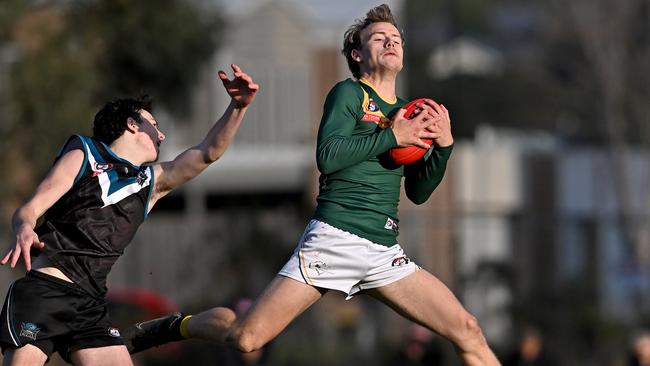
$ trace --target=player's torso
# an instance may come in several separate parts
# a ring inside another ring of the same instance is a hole
[[[84,281],[83,277],[86,270],[102,282],[114,263],[134,236],[139,226],[145,219],[151,190],[153,173],[151,167],[138,167],[116,156],[103,144],[87,137],[80,137],[83,142],[85,160],[71,189],[65,194],[45,213],[43,222],[36,230],[39,237],[46,245],[44,252],[52,263],[75,282]]]
[[[403,166],[390,165],[383,156],[378,155],[344,169],[320,177],[320,190],[318,200],[319,205],[316,216],[340,228],[382,244],[393,244],[397,233],[397,207],[399,200],[403,170]],[[372,87],[364,83],[350,80],[345,82],[355,83],[359,91],[356,95],[350,95],[347,104],[354,107],[354,119],[348,123],[354,123],[353,138],[371,135],[382,129],[390,127],[390,121],[393,115],[406,102],[401,99],[387,101],[377,94]]]

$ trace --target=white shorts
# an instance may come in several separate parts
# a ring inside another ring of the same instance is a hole
[[[398,243],[389,247],[375,243],[317,220],[311,220],[290,259],[280,271],[279,275],[285,276],[316,287],[338,290],[348,294],[348,299],[360,291],[373,288],[381,287],[401,279],[415,272],[420,268],[406,256]]]

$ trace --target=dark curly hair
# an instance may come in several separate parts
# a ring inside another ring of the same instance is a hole
[[[386,4],[382,4],[369,10],[364,19],[357,19],[353,25],[348,28],[344,35],[343,49],[341,51],[347,61],[350,70],[355,78],[359,80],[360,74],[360,67],[357,61],[353,60],[351,53],[353,49],[359,50],[361,47],[360,33],[371,24],[381,22],[389,23],[398,28],[401,37],[404,38],[402,29],[398,26],[392,14],[390,7]]]
[[[127,120],[130,116],[139,123],[141,122],[140,111],[145,110],[151,113],[152,109],[152,100],[146,95],[136,99],[132,98],[117,99],[107,103],[104,107],[97,112],[94,118],[93,129],[93,138],[94,138],[109,145],[123,134],[126,129],[127,124]]]

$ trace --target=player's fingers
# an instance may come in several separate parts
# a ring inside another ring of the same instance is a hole
[[[23,258],[27,272],[31,270],[31,259],[30,252],[27,250],[23,250]]]
[[[406,119],[406,115],[405,115],[407,110],[404,108],[400,108],[396,114],[394,115],[397,117],[399,117],[403,119]]]
[[[219,70],[217,74],[220,79],[224,82],[230,81],[229,80],[227,75],[223,70]]]
[[[427,111],[430,115],[434,116],[439,114],[438,111],[437,111],[429,105],[425,103],[418,103],[418,107],[422,110]]]
[[[444,114],[444,112],[440,105],[436,102],[434,100],[430,99],[426,98],[428,99],[425,99],[426,104],[432,107],[436,112],[440,114]]]
[[[13,268],[14,268],[17,262],[20,257],[21,252],[21,248],[19,245],[15,245],[17,246],[13,249],[13,252],[11,256],[10,267]]]
[[[435,139],[441,137],[441,133],[436,131],[437,132],[432,132],[428,131],[420,134],[420,139]]]
[[[0,262],[0,264],[5,265],[10,258],[14,250],[15,249],[10,249],[5,256]]]
[[[442,131],[442,127],[438,124],[436,123],[434,123],[426,127],[426,130],[432,132],[438,132]]]
[[[34,247],[38,249],[41,249],[45,247],[45,243],[43,242],[36,242],[33,244],[33,248]]]
[[[248,86],[252,84],[254,84],[253,80],[250,76],[246,74],[242,74],[242,76],[240,77],[246,84]]]
[[[450,117],[449,112],[445,106],[441,104],[441,106],[447,118],[450,119]]]
[[[416,141],[414,145],[420,147],[424,149],[429,149],[431,146],[420,139],[417,141]]]
[[[422,128],[427,128],[435,123],[435,118],[434,118],[430,115],[424,111],[419,115],[415,117],[417,118],[412,121],[416,123]]]

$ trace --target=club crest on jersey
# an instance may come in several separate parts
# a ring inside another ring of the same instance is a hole
[[[389,216],[384,227],[384,229],[393,230],[394,232],[398,232],[399,228],[397,222],[396,222],[392,219]]]
[[[93,168],[93,176],[97,176],[98,175],[109,171],[113,169],[113,164],[111,163],[95,162]]]
[[[368,110],[371,112],[375,112],[379,111],[379,107],[374,100],[373,101],[371,97],[369,100],[368,106]]]
[[[381,128],[385,128],[390,127],[391,123],[390,119],[384,116],[376,102],[370,98],[369,98],[366,105],[364,105],[363,109],[365,113],[362,116],[360,120],[365,122],[369,122],[376,123]]]
[[[28,322],[26,323],[21,323],[21,327],[20,336],[28,338],[34,340],[36,340],[37,336],[41,329],[37,327],[37,325],[33,323]]]

